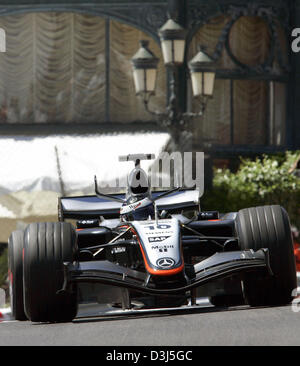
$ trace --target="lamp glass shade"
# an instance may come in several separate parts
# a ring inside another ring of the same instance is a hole
[[[162,52],[164,60],[165,65],[176,64],[182,64],[184,59],[185,41],[184,39],[179,39],[177,40],[162,40],[161,42]]]
[[[133,71],[133,75],[136,93],[137,95],[146,94],[152,95],[155,91],[156,80],[157,70],[155,69],[134,69]]]
[[[212,96],[214,87],[215,73],[213,72],[191,72],[191,76],[192,84],[193,94],[195,97],[202,96]]]

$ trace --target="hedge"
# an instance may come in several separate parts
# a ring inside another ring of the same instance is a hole
[[[236,172],[232,172],[227,169],[214,169],[213,189],[203,194],[200,207],[204,210],[217,210],[221,212],[228,212],[237,211],[243,208],[263,205],[276,204],[280,204],[288,211],[291,222],[295,226],[300,227],[300,179],[298,166],[300,159],[300,151],[292,152],[288,151],[284,153],[276,155],[264,155],[253,160],[240,158],[240,166]]]

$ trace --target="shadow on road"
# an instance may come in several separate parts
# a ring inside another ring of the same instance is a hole
[[[204,306],[183,307],[171,309],[170,308],[166,309],[138,310],[118,310],[112,313],[111,312],[98,314],[93,314],[85,316],[79,317],[73,320],[73,323],[103,322],[108,321],[124,320],[125,319],[129,320],[132,319],[163,317],[183,315],[192,314],[198,314],[215,313],[219,312],[248,310],[259,309],[257,308],[251,308],[247,305],[231,307],[217,307],[210,305]]]

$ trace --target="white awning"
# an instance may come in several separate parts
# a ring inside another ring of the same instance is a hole
[[[57,160],[55,149],[57,149],[62,180],[64,185],[65,191],[69,194],[75,191],[86,193],[93,192],[93,180],[96,173],[100,186],[127,176],[129,169],[133,167],[132,162],[118,162],[118,156],[136,153],[153,153],[157,156],[168,140],[169,135],[165,133],[135,133],[132,134],[96,135],[90,136],[65,136],[33,137],[0,137],[0,169],[1,173],[0,188],[0,194],[21,191],[52,191],[61,193]],[[142,167],[147,171],[152,161],[144,161]]]

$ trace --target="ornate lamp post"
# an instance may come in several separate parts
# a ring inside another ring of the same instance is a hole
[[[164,65],[173,67],[177,65],[182,65],[184,61],[185,41],[186,32],[184,28],[171,19],[170,19],[160,28],[158,33],[160,37],[163,56],[164,61]]]
[[[215,79],[215,72],[213,63],[214,63],[213,59],[208,56],[205,52],[204,48],[200,46],[199,51],[189,63],[190,75],[191,73],[192,88],[194,97],[199,99],[201,108],[200,112],[202,115],[204,111],[207,104],[207,100],[213,96],[214,83]]]
[[[185,29],[178,24],[174,20],[170,19],[160,28],[158,33],[160,37],[164,63],[169,72],[170,79],[170,91],[167,106],[165,112],[153,111],[149,108],[149,101],[151,96],[155,94],[155,89],[158,59],[148,48],[149,41],[141,41],[139,49],[132,59],[132,63],[135,87],[137,95],[141,96],[146,110],[157,118],[157,122],[168,129],[175,145],[173,150],[181,151],[180,137],[188,122],[193,118],[203,114],[208,98],[212,97],[215,77],[215,71],[213,65],[213,61],[201,48],[197,54],[189,63],[189,67],[191,75],[193,93],[195,97],[199,99],[200,105],[200,109],[198,113],[182,112],[178,102],[178,95],[177,90],[178,86],[177,79],[177,72],[179,67],[184,64],[185,44],[185,37],[186,33]]]
[[[140,48],[137,52],[132,59],[133,69],[133,75],[136,93],[136,95],[141,96],[144,102],[145,106],[147,106],[151,95],[155,95],[155,90],[157,71],[157,66],[159,59],[155,57],[151,51],[148,48],[149,41],[141,40],[140,43]]]

